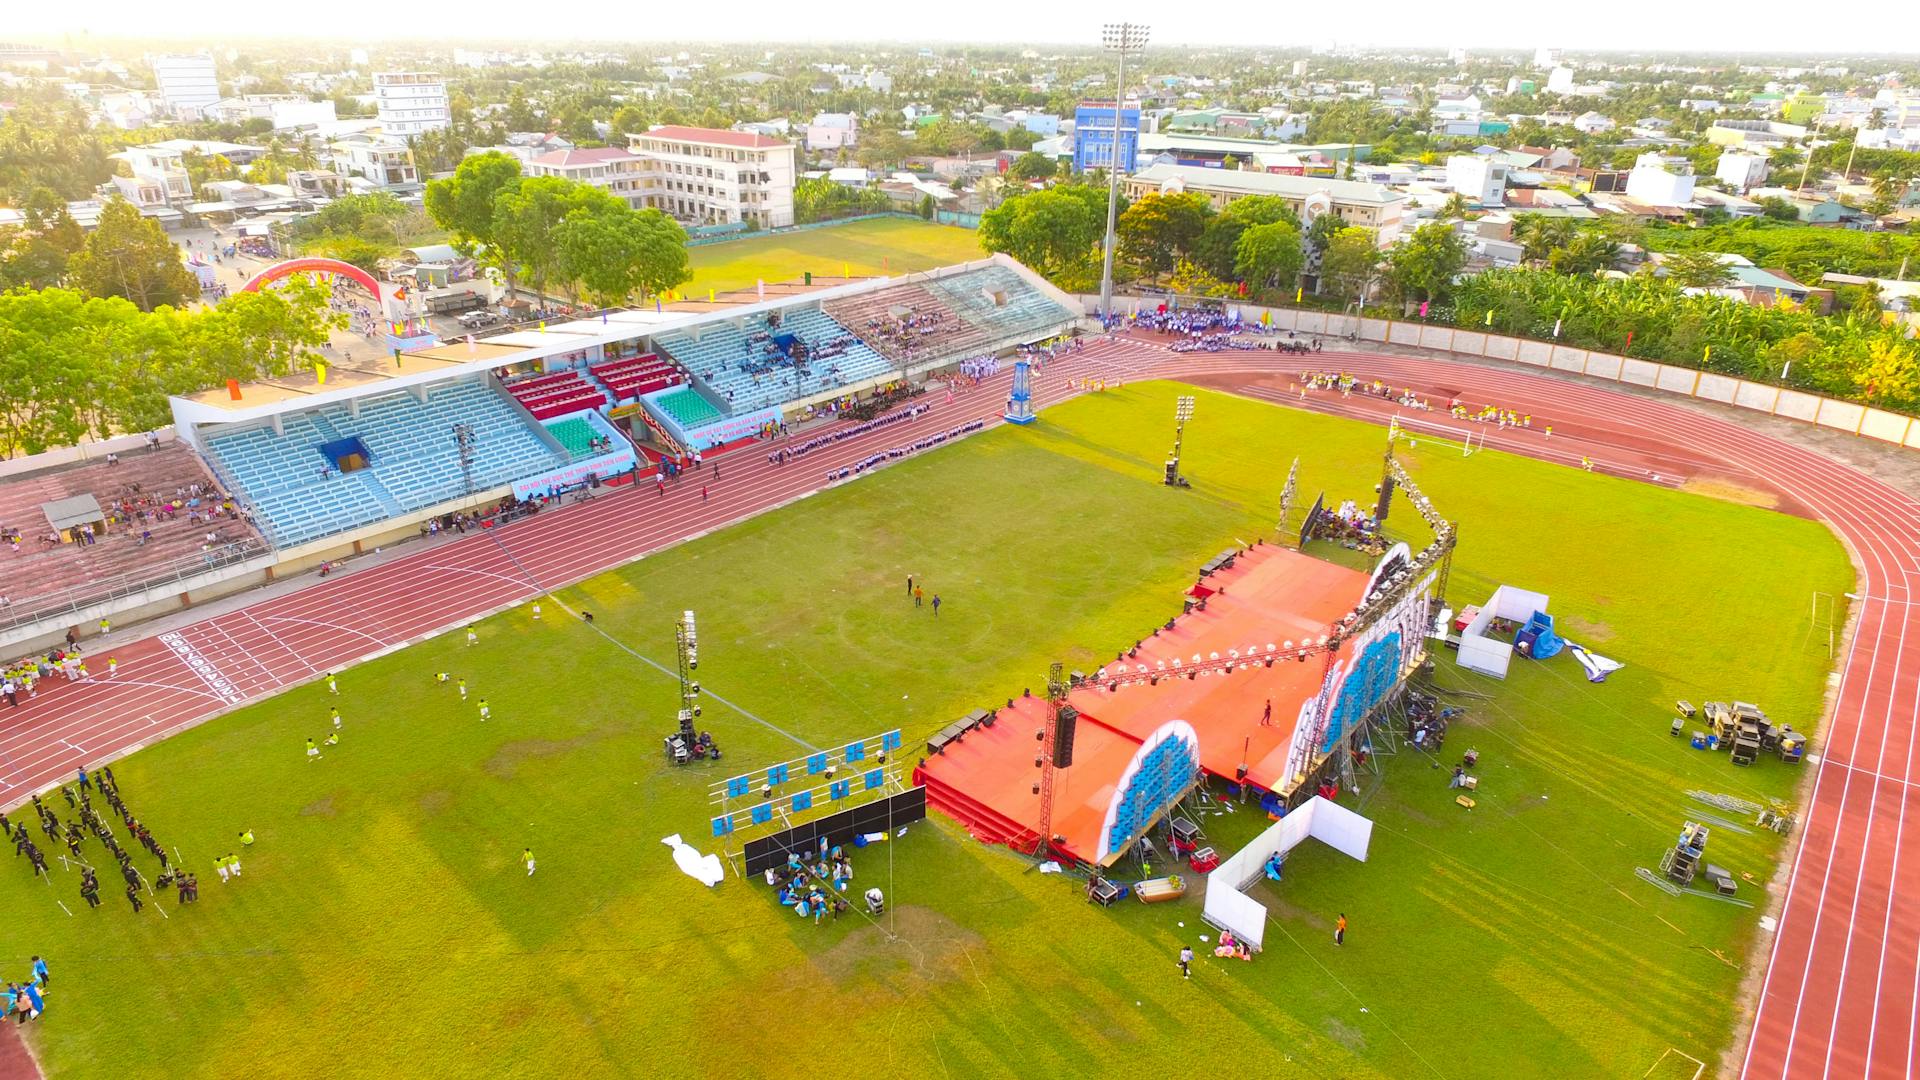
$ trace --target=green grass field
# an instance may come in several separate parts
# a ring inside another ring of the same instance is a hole
[[[1516,665],[1505,684],[1464,675],[1442,658],[1440,681],[1484,692],[1447,745],[1483,751],[1478,810],[1462,812],[1430,762],[1404,752],[1363,793],[1376,832],[1367,864],[1307,844],[1294,854],[1284,885],[1256,887],[1276,917],[1257,963],[1202,960],[1183,984],[1172,958],[1204,930],[1198,902],[1105,909],[938,817],[856,857],[857,885],[887,888],[897,941],[857,917],[819,928],[778,907],[764,885],[731,880],[710,891],[677,872],[660,838],[676,831],[705,848],[709,782],[800,751],[783,737],[710,701],[705,720],[730,751],[720,767],[668,768],[658,749],[674,708],[674,682],[600,635],[670,665],[676,613],[698,611],[704,686],[771,723],[821,745],[902,726],[912,739],[978,704],[1040,682],[1051,659],[1089,667],[1171,611],[1198,563],[1235,540],[1270,534],[1279,481],[1299,454],[1305,492],[1358,498],[1377,477],[1382,430],[1202,391],[1187,443],[1192,492],[1155,484],[1176,385],[1148,382],[1052,408],[1033,429],[1000,428],[564,591],[565,602],[597,613],[596,627],[513,611],[483,623],[477,649],[452,635],[347,671],[341,678],[344,743],[309,764],[301,740],[322,730],[330,701],[321,685],[302,687],[144,750],[116,768],[132,808],[201,872],[202,903],[136,917],[110,889],[98,913],[78,907],[73,874],[49,889],[16,864],[0,881],[12,976],[37,952],[52,962],[56,991],[29,1037],[51,1076],[769,1076],[824,1066],[837,1077],[1171,1074],[1239,1067],[1284,1077],[1645,1076],[1670,1048],[1712,1062],[1730,1041],[1740,964],[1756,943],[1755,912],[1699,897],[1671,897],[1637,881],[1692,811],[1688,787],[1766,798],[1786,795],[1799,773],[1774,761],[1743,770],[1667,737],[1671,700],[1743,697],[1804,729],[1820,711],[1825,644],[1805,645],[1807,595],[1850,586],[1842,548],[1814,522],[1514,458],[1421,447],[1404,455],[1431,497],[1463,523],[1452,594],[1471,603],[1501,580],[1551,593],[1562,631],[1629,665],[1604,685],[1587,684],[1570,658]],[[1782,850],[1778,838],[1715,829],[1710,858],[1765,881]],[[210,866],[243,826],[259,834],[240,882],[222,886]],[[496,713],[485,726],[430,675],[463,673]],[[1223,848],[1265,825],[1246,811],[1205,821]],[[937,622],[900,595],[909,571],[947,600]],[[1353,923],[1344,949],[1329,940],[1336,912]],[[540,865],[529,879],[517,859],[530,844]]]
[[[680,290],[689,299],[704,299],[709,289],[719,292],[754,288],[756,281],[781,282],[799,279],[806,273],[837,278],[846,272],[856,277],[909,273],[979,259],[985,255],[973,230],[891,217],[859,220],[850,223],[777,235],[762,235],[689,248],[693,280]]]

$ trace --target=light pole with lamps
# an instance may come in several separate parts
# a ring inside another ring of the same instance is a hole
[[[1150,31],[1144,24],[1121,22],[1103,24],[1103,46],[1117,55],[1117,78],[1114,97],[1114,121],[1108,166],[1109,190],[1101,291],[1101,311],[1103,317],[1110,317],[1112,312],[1113,268],[1116,238],[1117,195],[1124,106],[1124,82],[1125,57],[1128,53],[1144,50]]]

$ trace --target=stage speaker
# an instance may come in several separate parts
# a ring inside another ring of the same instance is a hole
[[[1056,768],[1063,768],[1071,766],[1073,762],[1074,741],[1077,725],[1078,711],[1069,705],[1062,705],[1059,711],[1056,722],[1053,760]]]
[[[1389,476],[1383,480],[1380,490],[1380,496],[1376,507],[1375,516],[1377,522],[1385,522],[1388,516],[1391,500],[1395,487],[1395,480]]]

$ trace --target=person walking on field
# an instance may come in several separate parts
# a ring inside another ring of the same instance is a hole
[[[333,727],[338,731],[342,726],[342,720],[339,712],[338,707],[330,709],[331,720]]]
[[[466,633],[467,645],[470,647],[478,643],[478,636],[475,628],[470,625],[467,629]]]
[[[913,596],[916,608],[923,606],[923,589],[917,586],[913,589]]]
[[[1190,946],[1183,946],[1180,951],[1177,963],[1183,973],[1183,979],[1190,979],[1190,965],[1194,957],[1194,952]]]
[[[1344,937],[1347,930],[1348,922],[1343,912],[1337,918],[1334,940],[1337,947],[1344,944]]]
[[[942,601],[938,593],[933,596],[931,604],[933,615],[937,618]]]
[[[460,677],[457,681],[457,687],[460,699],[464,701],[467,699],[467,689],[465,677]]]
[[[914,578],[910,573],[906,579],[906,592],[910,598],[914,592]]]
[[[523,861],[526,866],[528,876],[532,876],[535,871],[536,865],[530,846],[523,851]]]
[[[478,705],[480,719],[483,723],[488,720],[490,716],[490,709],[487,700],[483,698],[479,700]]]
[[[329,672],[325,677],[328,689],[330,694],[338,695],[338,691],[336,678]]]

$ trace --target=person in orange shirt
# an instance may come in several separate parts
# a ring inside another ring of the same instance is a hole
[[[1336,945],[1343,945],[1344,941],[1344,937],[1347,929],[1347,920],[1343,913],[1338,916],[1334,938]]]

